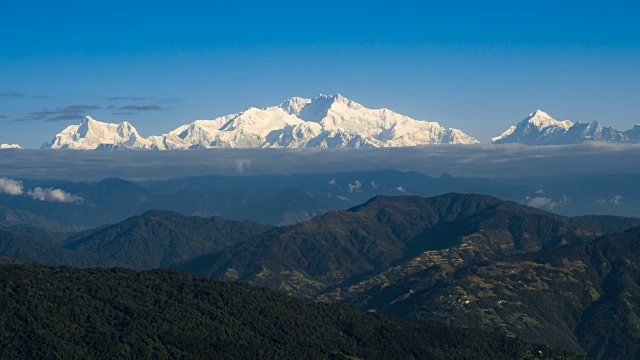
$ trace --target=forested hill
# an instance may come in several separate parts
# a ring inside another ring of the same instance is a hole
[[[0,304],[0,357],[7,359],[70,358],[84,359],[143,358],[155,359],[172,358],[204,359],[219,358],[230,359],[267,358],[290,359],[328,358],[337,359],[438,359],[541,359],[578,358],[557,351],[491,333],[402,320],[333,305],[308,302],[279,294],[273,291],[244,284],[219,282],[174,271],[160,270],[139,273],[131,270],[115,269],[80,269],[26,265],[0,265]]]

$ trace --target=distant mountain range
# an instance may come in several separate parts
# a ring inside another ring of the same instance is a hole
[[[605,175],[593,177],[513,179],[509,177],[488,179],[452,177],[447,175],[432,177],[416,172],[382,171],[243,176],[210,176],[181,178],[136,183],[116,178],[105,179],[98,182],[80,182],[21,179],[24,189],[56,189],[82,201],[71,202],[45,201],[26,195],[13,195],[0,193],[0,226],[18,228],[29,234],[37,233],[40,227],[60,234],[113,224],[154,209],[168,210],[187,215],[211,216],[218,215],[230,220],[249,220],[270,225],[288,225],[308,220],[331,210],[344,210],[358,205],[377,195],[416,195],[428,197],[450,192],[483,194],[534,206],[564,215],[580,215],[601,214],[640,217],[639,203],[638,175]]]
[[[460,144],[473,144],[479,141],[456,129],[446,129],[437,123],[413,119],[386,109],[369,109],[340,95],[331,96],[320,95],[312,99],[294,97],[279,105],[261,109],[255,108],[210,120],[200,120],[181,126],[167,134],[143,138],[132,125],[126,122],[119,124],[106,124],[87,117],[78,125],[69,126],[54,137],[51,143],[44,144],[42,148],[65,149],[142,149],[163,150],[217,148],[339,148],[386,147],[412,146],[437,143]]]
[[[442,127],[439,123],[413,119],[386,109],[370,109],[340,95],[320,95],[312,99],[294,97],[278,105],[261,109],[255,108],[210,120],[198,120],[162,135],[155,135],[145,138],[128,122],[117,124],[100,122],[88,116],[79,124],[69,126],[55,136],[50,143],[43,144],[41,148],[62,149],[97,150],[131,149],[142,150],[164,150],[222,148],[356,148],[379,147],[407,147],[431,144],[477,144],[477,140],[458,129]],[[594,121],[589,123],[558,121],[543,111],[537,110],[523,120],[492,139],[493,144],[518,143],[529,145],[563,145],[591,141],[623,143],[640,143],[640,124],[626,131],[605,127]],[[1,148],[17,147],[13,145],[3,144]]]
[[[520,143],[533,146],[542,145],[563,145],[579,143],[587,141],[596,141],[618,143],[635,143],[640,142],[640,125],[635,125],[635,127],[624,132],[610,127],[604,127],[596,121],[585,123],[578,122],[574,123],[568,120],[562,121],[557,121],[549,115],[541,110],[536,110],[515,126],[509,128],[499,136],[492,138],[492,142],[496,144],[515,143]]]

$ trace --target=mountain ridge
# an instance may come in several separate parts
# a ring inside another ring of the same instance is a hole
[[[253,107],[241,112],[219,117],[212,120],[197,120],[189,124],[185,124],[165,134],[143,138],[132,125],[126,122],[119,124],[103,123],[87,117],[78,125],[71,125],[55,136],[51,142],[43,144],[42,148],[96,150],[127,149],[169,150],[203,148],[298,148],[302,147],[323,148],[397,147],[422,145],[435,143],[472,144],[479,142],[457,129],[441,127],[440,123],[413,119],[386,109],[370,109],[339,95],[319,95],[312,99],[293,97],[278,105],[260,109]]]
[[[480,142],[458,129],[442,127],[438,122],[413,119],[385,108],[370,109],[341,95],[320,95],[313,98],[292,97],[277,105],[261,108],[252,107],[240,112],[218,117],[211,120],[197,120],[180,126],[166,134],[142,137],[132,125],[126,121],[119,124],[100,122],[87,115],[79,124],[69,126],[56,135],[49,143],[44,143],[41,148],[51,149],[100,150],[175,150],[221,148],[355,148],[378,147],[407,147],[431,144],[475,144]],[[603,126],[596,121],[586,122],[558,121],[542,110],[536,110],[515,125],[511,126],[500,135],[490,139],[493,144],[519,143],[532,146],[547,145],[565,145],[591,141],[622,143],[640,143],[640,124],[626,131]],[[2,144],[2,148],[21,148],[14,145]]]
[[[488,196],[451,193],[429,198],[414,196],[377,196],[362,205],[343,211],[331,211],[304,223],[270,230],[246,241],[190,261],[178,267],[184,271],[227,280],[249,281],[302,297],[312,298],[322,294],[323,299],[334,301],[356,294],[362,289],[398,276],[404,277],[424,267],[444,261],[455,267],[499,256],[508,255],[592,239],[597,234],[579,227],[568,218]],[[355,287],[349,284],[354,281],[361,284]],[[331,288],[341,285],[337,292]],[[393,269],[394,274],[388,273],[387,269]]]
[[[509,128],[500,135],[491,139],[492,144],[519,143],[532,146],[551,145],[565,145],[579,143],[587,141],[594,141],[620,143],[632,143],[640,141],[640,126],[636,125],[633,129],[622,131],[609,127],[605,127],[601,125],[596,121],[592,121],[587,123],[578,122],[574,123],[568,120],[560,121],[556,120],[548,114],[538,109],[516,125]]]

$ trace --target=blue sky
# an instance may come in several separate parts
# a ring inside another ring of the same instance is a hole
[[[235,1],[230,5],[183,1],[126,2],[26,1],[3,3],[0,24],[0,143],[16,142],[28,147],[38,147],[66,126],[79,122],[81,114],[111,122],[130,121],[144,136],[166,132],[195,119],[209,119],[255,106],[262,107],[279,103],[290,97],[340,93],[371,108],[385,107],[418,119],[435,120],[448,127],[457,127],[485,142],[539,107],[559,120],[596,121],[625,130],[640,122],[637,109],[640,97],[640,10],[633,2],[476,2],[424,2],[328,1],[316,2],[272,1],[268,2]]]

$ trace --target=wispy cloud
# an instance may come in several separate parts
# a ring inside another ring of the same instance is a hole
[[[112,115],[127,115],[134,114],[138,112],[155,111],[166,111],[174,109],[174,107],[165,107],[158,105],[132,105],[118,106],[110,105],[105,108],[112,111],[113,109]]]
[[[0,92],[0,98],[23,98],[29,96],[25,94],[17,92]]]
[[[531,199],[527,199],[528,201],[527,205],[531,207],[539,208],[541,209],[545,208],[551,210],[561,206],[567,205],[569,197],[565,196],[561,199],[556,201],[548,197],[536,197]]]
[[[33,112],[26,116],[27,117],[17,119],[17,121],[58,121],[79,120],[88,114],[88,112],[100,109],[102,108],[97,105],[92,105],[81,104],[77,105],[72,105],[61,108],[50,110],[45,110]]]
[[[616,195],[609,201],[612,203],[617,206],[621,204],[624,198],[620,195]]]
[[[114,112],[110,113],[110,115],[133,115],[136,113],[132,112]]]
[[[118,110],[125,111],[163,111],[170,110],[170,108],[167,108],[156,105],[145,105],[141,106],[135,105],[126,105],[128,106],[123,106],[118,108]]]
[[[0,98],[23,98],[40,99],[51,98],[50,96],[40,95],[32,95],[19,92],[0,92]]]
[[[60,189],[35,187],[33,190],[30,190],[25,194],[35,200],[44,201],[54,202],[73,203],[79,203],[84,200],[82,197],[68,193]]]
[[[349,189],[348,192],[351,193],[356,192],[360,192],[362,188],[362,184],[360,181],[356,180],[351,184],[348,184]]]
[[[177,101],[180,99],[176,98],[162,98],[152,97],[132,96],[116,96],[112,97],[108,97],[104,99],[110,102],[127,101],[140,102],[138,101],[154,102],[173,101]]]
[[[121,96],[118,96],[114,97],[108,97],[104,99],[107,101],[145,101],[154,100],[154,98],[146,97],[135,97]]]

